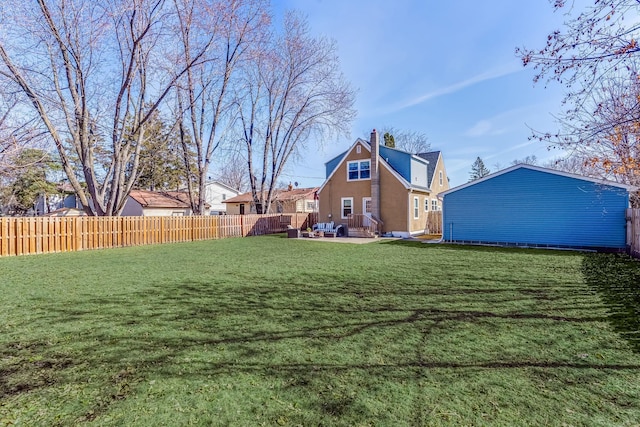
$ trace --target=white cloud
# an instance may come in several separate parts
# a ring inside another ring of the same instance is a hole
[[[489,133],[492,129],[492,124],[487,120],[482,120],[477,122],[474,126],[465,132],[465,136],[473,137],[477,137],[485,135]]]
[[[487,160],[493,159],[502,156],[506,153],[512,152],[528,146],[532,146],[536,143],[533,141],[529,141],[516,145],[515,145],[505,149],[504,148],[497,152],[486,157]]]
[[[417,105],[434,98],[454,93],[466,88],[477,84],[486,81],[502,77],[522,71],[523,67],[516,64],[511,64],[501,68],[488,71],[460,82],[444,87],[435,90],[401,103],[392,108],[392,112],[398,111],[410,107]]]

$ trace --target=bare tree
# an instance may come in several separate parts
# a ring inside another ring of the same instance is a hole
[[[625,70],[630,71],[638,59],[640,31],[640,21],[636,19],[640,11],[640,3],[636,0],[600,0],[580,11],[574,11],[574,1],[554,0],[553,4],[556,12],[565,12],[567,17],[563,30],[557,30],[548,35],[546,45],[541,49],[517,48],[516,52],[521,58],[524,66],[533,66],[536,71],[535,81],[546,79],[558,81],[570,88],[566,100],[579,104],[612,73]]]
[[[22,111],[18,111],[18,98],[0,86],[0,179],[12,173],[16,168],[20,168],[20,164],[15,161],[24,148],[41,148],[45,147],[47,141],[43,133],[38,130],[34,123],[33,119],[29,117]]]
[[[248,188],[248,178],[247,163],[241,152],[236,151],[229,154],[226,158],[218,157],[221,166],[219,167],[214,176],[216,180],[240,192],[245,192]]]
[[[528,155],[523,158],[518,159],[514,159],[511,163],[511,165],[525,164],[530,165],[536,165],[538,164],[538,160],[536,156],[534,155]]]
[[[629,78],[611,78],[603,82],[597,91],[593,92],[590,98],[568,118],[559,119],[560,131],[554,134],[544,134],[541,138],[549,142],[551,146],[563,149],[571,156],[576,157],[586,170],[592,175],[632,185],[640,185],[640,80],[636,76]]]
[[[196,0],[174,0],[182,23],[181,41],[186,62],[190,61],[193,55],[198,52],[203,44],[211,44],[209,60],[187,70],[181,82],[177,99],[180,113],[179,122],[184,150],[193,150],[196,154],[196,164],[191,166],[197,171],[194,181],[197,188],[189,187],[192,203],[192,210],[197,213],[203,213],[205,205],[205,186],[214,153],[226,140],[233,118],[232,101],[230,97],[234,74],[239,64],[246,59],[249,47],[259,42],[269,18],[265,12],[267,5],[265,0],[208,1]]]
[[[388,134],[394,140],[394,147],[412,154],[424,153],[430,151],[430,144],[428,141],[428,137],[423,133],[413,130],[406,130],[398,129],[392,126],[385,126],[381,128],[380,133],[384,135]],[[367,132],[366,137],[368,140],[369,135]]]
[[[21,150],[24,142],[21,138],[16,136],[10,123],[10,117],[12,110],[15,106],[15,101],[10,104],[4,102],[4,96],[0,100],[0,111],[2,111],[2,116],[0,116],[0,179],[8,175],[15,165],[14,158]]]
[[[244,80],[236,96],[241,126],[240,138],[244,142],[252,196],[258,213],[268,212],[273,194],[285,164],[294,158],[311,138],[320,139],[332,133],[347,133],[348,127],[354,116],[354,92],[344,80],[340,72],[335,43],[323,38],[315,38],[310,35],[306,21],[295,13],[288,13],[285,17],[281,34],[275,30],[271,40],[258,51],[254,51],[254,60],[244,69]]]
[[[533,137],[547,143],[550,147],[563,149],[591,174],[596,173],[601,177],[637,185],[640,181],[640,150],[637,142],[640,124],[640,95],[639,52],[640,22],[637,18],[640,11],[640,2],[636,0],[610,0],[598,1],[575,14],[573,1],[556,0],[553,5],[557,11],[567,11],[567,19],[563,30],[555,31],[549,35],[545,46],[540,50],[516,49],[525,66],[533,66],[537,72],[534,81],[544,80],[562,83],[568,88],[564,101],[565,110],[556,117],[560,129],[556,132],[534,132]]]
[[[178,36],[174,30],[179,25],[176,11],[163,0],[113,0],[97,3],[87,0],[59,0],[52,4],[44,0],[37,0],[37,8],[18,0],[10,0],[0,23],[0,75],[11,82],[37,114],[40,124],[55,144],[63,169],[89,215],[119,215],[138,174],[138,155],[145,137],[145,125],[171,92],[176,82],[188,70],[204,60],[208,45],[186,58],[176,51]],[[101,162],[97,160],[98,153],[104,156]],[[165,67],[168,58],[172,69]]]
[[[431,145],[429,142],[429,138],[424,133],[413,130],[409,130],[399,129],[393,126],[384,126],[380,128],[380,134],[385,136],[384,143],[387,147],[396,148],[411,154],[426,153],[431,149]],[[363,133],[363,138],[368,140],[370,134],[368,131]],[[393,141],[393,145],[389,145],[388,142]]]
[[[604,178],[602,171],[593,166],[592,162],[587,158],[583,158],[577,155],[568,155],[570,156],[561,157],[549,160],[543,164],[544,167],[558,170],[570,173],[596,178]]]

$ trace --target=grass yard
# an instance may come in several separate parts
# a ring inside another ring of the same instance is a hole
[[[640,420],[640,264],[625,257],[564,252],[461,247],[404,242],[382,242],[365,245],[335,244],[268,236],[251,238],[0,259],[0,425],[80,425],[379,426],[462,425],[639,426]]]

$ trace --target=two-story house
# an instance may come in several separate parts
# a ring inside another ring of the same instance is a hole
[[[380,233],[403,237],[425,233],[429,211],[442,209],[436,195],[449,189],[449,182],[441,152],[435,151],[416,155],[400,150],[380,145],[378,133],[373,129],[370,142],[359,139],[346,151],[326,163],[326,180],[318,191],[319,201],[319,220],[348,226],[350,218],[360,217],[371,218],[378,224]]]

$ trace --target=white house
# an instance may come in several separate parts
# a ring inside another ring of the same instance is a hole
[[[211,206],[210,215],[222,215],[227,213],[227,207],[225,201],[234,197],[238,196],[240,192],[218,181],[209,181],[205,183],[205,201]]]

